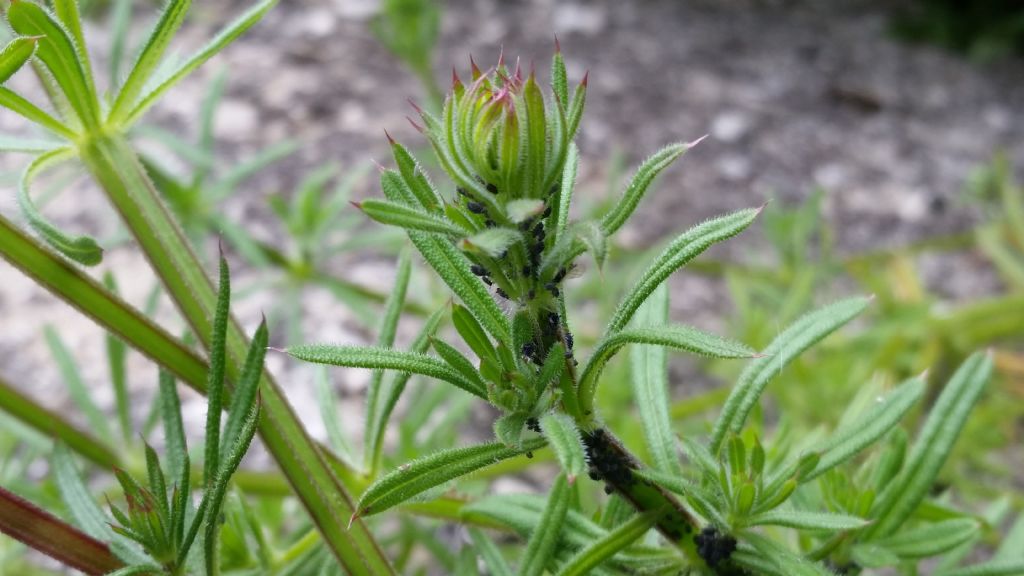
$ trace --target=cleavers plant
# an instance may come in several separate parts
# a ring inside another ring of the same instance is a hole
[[[563,285],[586,252],[602,267],[609,240],[628,221],[655,178],[694,144],[672,144],[641,164],[619,201],[598,220],[574,222],[569,219],[579,155],[573,140],[580,124],[587,90],[586,76],[570,95],[563,58],[556,44],[550,92],[544,93],[533,70],[509,69],[503,60],[485,73],[474,64],[468,85],[455,74],[440,117],[418,109],[422,124],[413,123],[426,137],[455,190],[443,196],[405,146],[389,138],[397,169],[381,169],[382,198],[356,204],[373,220],[404,229],[421,256],[459,299],[450,308],[459,343],[436,336],[406,352],[392,348],[393,335],[378,347],[299,345],[285,350],[295,358],[323,364],[373,369],[370,398],[385,394],[392,406],[402,387],[383,386],[382,371],[422,375],[447,383],[496,407],[495,441],[425,455],[381,476],[363,492],[352,519],[371,516],[434,494],[437,487],[498,462],[550,446],[562,469],[546,498],[523,495],[486,496],[462,506],[462,521],[503,524],[527,539],[516,570],[523,575],[637,572],[707,574],[823,574],[892,565],[911,571],[919,560],[976,539],[979,523],[953,510],[939,522],[920,513],[936,475],[991,372],[991,358],[980,352],[966,361],[942,393],[908,455],[898,448],[909,442],[897,425],[924,394],[923,380],[914,379],[885,394],[873,405],[858,404],[830,438],[767,450],[747,422],[767,384],[798,355],[856,317],[870,303],[870,298],[845,299],[800,318],[760,353],[736,341],[668,321],[667,278],[712,245],[737,235],[753,222],[761,210],[752,208],[709,220],[681,234],[656,257],[621,300],[591,354],[577,358]],[[686,438],[684,463],[669,421],[666,348],[723,359],[750,359],[706,442]],[[632,379],[651,465],[644,464],[603,423],[596,400],[604,366],[627,345],[632,345]],[[582,473],[602,483],[610,499],[597,524],[585,516],[573,494]],[[491,574],[512,574],[511,566],[481,531],[470,535]],[[840,468],[873,443],[886,439],[897,446],[880,459],[866,459],[852,478]],[[977,566],[948,574],[1019,574],[1024,566],[1015,563]],[[395,319],[384,330],[393,334]]]

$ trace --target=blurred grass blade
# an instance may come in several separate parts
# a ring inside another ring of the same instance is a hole
[[[18,37],[8,43],[0,52],[0,85],[5,82],[23,66],[28,62],[35,53],[39,38],[31,37]]]
[[[128,126],[135,122],[145,111],[157,101],[171,88],[208,60],[221,51],[259,21],[275,4],[277,0],[262,0],[229,24],[214,38],[195,55],[175,70],[169,77],[141,96],[128,113],[113,119],[123,126]]]
[[[326,366],[320,365],[315,368],[314,375],[314,384],[316,391],[316,399],[327,434],[330,447],[346,465],[355,470],[359,470],[360,466],[354,454],[346,434],[341,427],[339,419],[343,416],[333,391]]]
[[[23,422],[32,428],[58,442],[66,445],[78,454],[107,469],[122,465],[119,458],[106,444],[86,432],[67,422],[61,414],[46,409],[30,398],[19,392],[17,388],[0,377],[0,410]]]
[[[510,448],[499,442],[494,442],[467,447],[441,450],[405,464],[378,479],[363,494],[358,502],[356,515],[361,517],[379,513],[431,489],[492,464],[539,449],[545,445],[544,439],[536,438],[523,443],[520,448]]]
[[[468,532],[474,548],[479,555],[487,569],[489,576],[513,576],[512,570],[495,543],[477,528],[470,527]]]
[[[601,220],[601,229],[606,236],[610,236],[619,230],[632,214],[655,178],[693,145],[677,143],[663,148],[644,161],[638,169],[623,195],[614,207]]]
[[[76,138],[75,132],[64,123],[21,96],[6,88],[0,88],[0,106],[4,107],[32,122],[70,141]],[[49,151],[63,144],[54,142],[41,151]],[[31,143],[30,140],[20,138],[16,139]]]
[[[383,442],[383,437],[391,415],[412,374],[411,372],[402,372],[393,375],[390,379],[383,380],[377,400],[372,407],[368,407],[367,418],[366,454],[367,462],[371,471],[375,472],[379,467]],[[444,308],[440,308],[427,319],[410,348],[411,352],[421,354],[428,350],[431,339],[437,331],[444,314]]]
[[[423,375],[448,382],[470,393],[485,399],[487,395],[481,384],[467,379],[459,372],[440,359],[420,353],[398,351],[388,348],[322,345],[309,344],[289,347],[284,351],[294,357],[305,361],[340,366],[374,369],[386,369]]]
[[[592,410],[595,393],[601,373],[609,360],[626,344],[645,344],[672,348],[690,352],[699,355],[718,358],[747,358],[756,356],[756,352],[743,344],[684,325],[664,325],[658,326],[631,327],[610,335],[600,342],[589,359],[580,376],[579,383],[579,398],[583,410]]]
[[[88,386],[82,379],[79,368],[63,341],[52,326],[46,325],[44,329],[44,337],[48,347],[59,369],[63,380],[76,406],[86,418],[91,429],[105,442],[111,442],[113,438],[109,427],[107,418],[94,402]]]
[[[728,433],[740,433],[748,415],[759,399],[767,383],[791,361],[808,348],[850,321],[865,309],[870,300],[866,298],[851,298],[827,306],[803,316],[773,340],[763,351],[763,357],[752,360],[743,372],[725,404],[713,430],[710,445],[712,453],[717,453]]]
[[[110,121],[120,122],[136,102],[146,83],[155,73],[169,44],[183,22],[192,0],[170,0],[165,6],[161,15],[140,51],[138,56],[116,98],[109,113]]]
[[[92,90],[95,91],[90,59],[82,27],[81,17],[79,11],[79,0],[52,0],[53,10],[59,21],[70,34],[77,52],[78,59],[86,76],[87,81]]]
[[[114,555],[105,543],[82,532],[29,502],[3,488],[0,488],[0,532],[58,561],[62,564],[90,575],[101,575],[111,573],[125,564]]]
[[[680,475],[682,471],[668,409],[669,395],[667,352],[665,347],[646,345],[633,348],[630,353],[631,379],[632,391],[649,452],[653,460],[655,468],[663,472]],[[636,325],[656,325],[668,323],[669,295],[667,285],[661,284],[638,310],[634,321]]]
[[[561,530],[569,507],[570,493],[565,473],[561,473],[556,478],[549,494],[546,506],[538,524],[529,539],[523,555],[524,558],[517,574],[521,576],[542,576],[557,547]]]
[[[898,533],[892,536],[871,541],[870,545],[880,547],[904,560],[922,559],[944,553],[969,540],[979,532],[980,526],[975,520],[967,518],[960,518],[934,523]]]
[[[561,465],[569,484],[573,484],[577,476],[584,472],[586,465],[586,459],[580,433],[572,419],[567,415],[559,413],[548,413],[540,418],[540,424],[543,434],[555,453]]]
[[[132,22],[132,0],[115,0],[111,13],[110,29],[112,38],[111,42],[109,66],[109,89],[111,93],[118,93],[121,87],[121,83],[125,76],[121,72],[128,46],[130,30]]]
[[[584,576],[620,551],[631,545],[642,538],[656,524],[660,513],[656,511],[649,511],[636,515],[587,547],[581,550],[558,572],[556,576]]]
[[[92,266],[101,262],[103,250],[94,239],[86,235],[74,237],[65,233],[49,222],[37,209],[30,197],[30,187],[32,182],[40,172],[51,166],[67,160],[74,156],[74,150],[70,148],[60,148],[43,154],[35,159],[24,171],[18,185],[18,200],[22,213],[31,226],[47,243],[67,257],[83,265]]]
[[[105,336],[108,364],[112,386],[114,390],[115,401],[118,419],[122,434],[122,439],[126,442],[130,441],[133,433],[130,410],[130,400],[128,392],[126,372],[127,368],[126,360],[127,346],[120,338],[108,331]],[[117,286],[113,275],[108,270],[103,279],[105,287],[113,294],[117,294]]]
[[[655,288],[663,282],[674,272],[714,244],[736,236],[753,222],[761,210],[747,209],[706,221],[688,230],[679,236],[651,263],[638,282],[620,302],[606,330],[609,335],[625,327],[640,305],[648,298]]]
[[[178,395],[173,376],[167,371],[161,368],[159,376],[160,408],[164,431],[166,452],[168,463],[168,473],[173,478],[178,478],[187,473],[187,447],[181,411],[180,399]]]
[[[892,535],[910,516],[931,490],[935,479],[950,453],[955,442],[971,411],[992,374],[993,364],[990,353],[977,352],[964,361],[951,378],[929,413],[902,471],[875,502],[872,512],[875,522],[865,532],[864,539],[875,539]]]
[[[774,510],[753,516],[746,521],[749,526],[766,525],[780,526],[804,530],[845,531],[858,529],[868,525],[869,521],[858,517],[840,514],[812,512],[793,510]]]
[[[995,560],[971,566],[938,572],[936,576],[1018,576],[1024,573],[1024,559],[1019,560]]]
[[[926,383],[922,376],[907,381],[881,399],[862,415],[854,421],[834,432],[827,440],[815,447],[813,451],[820,452],[822,456],[815,470],[803,478],[804,482],[811,480],[846,461],[881,438],[900,422],[903,417],[917,402],[924,394]]]
[[[219,258],[219,275],[218,296],[210,340],[209,369],[207,377],[207,415],[205,429],[204,468],[203,482],[208,490],[211,486],[219,467],[222,406],[224,395],[226,363],[226,334],[230,308],[231,292],[230,274],[227,262],[222,252]],[[173,3],[168,6],[168,10],[173,9]]]

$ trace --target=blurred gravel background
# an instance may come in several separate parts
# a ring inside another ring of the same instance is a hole
[[[644,215],[622,236],[629,245],[647,245],[714,214],[771,200],[788,204],[806,197],[818,186],[827,191],[824,209],[842,254],[887,248],[969,227],[976,215],[958,199],[967,174],[1003,149],[1016,167],[1024,167],[1024,62],[978,64],[934,48],[901,44],[886,34],[886,3],[863,1],[644,0],[587,2],[450,0],[444,3],[441,43],[435,62],[438,80],[446,87],[453,62],[465,77],[471,52],[482,66],[494,63],[500,50],[546,73],[555,33],[560,38],[574,83],[589,69],[591,82],[581,136],[581,194],[606,195],[608,157],[622,152],[631,166],[667,142],[711,136],[668,173],[640,207]],[[416,147],[424,142],[403,117],[412,113],[406,98],[423,99],[419,83],[373,37],[367,23],[379,8],[375,0],[284,0],[258,27],[170,94],[149,121],[187,134],[192,129],[207,82],[222,69],[229,72],[228,91],[215,127],[219,154],[228,164],[284,137],[299,140],[302,151],[263,173],[225,207],[227,214],[270,241],[278,232],[268,225],[266,196],[292,189],[308,170],[330,160],[349,170],[389,156],[382,130]],[[42,339],[42,325],[54,324],[70,345],[104,406],[112,406],[100,330],[7,265],[0,262],[0,373],[55,408],[71,406]],[[923,272],[939,292],[954,300],[996,291],[998,284],[970,254],[922,260]],[[50,203],[46,213],[70,228],[109,236],[116,230],[113,213],[84,182]],[[730,307],[711,280],[680,275],[673,280],[674,313],[704,327],[720,326]],[[305,302],[310,340],[355,342],[371,336],[353,326],[346,311],[326,294],[314,294]],[[139,252],[126,245],[110,251],[98,272],[115,269],[128,300],[141,305],[153,281]],[[242,2],[198,2],[178,46],[183,53],[195,47],[246,4]],[[314,433],[322,434],[307,370],[288,369],[278,354],[268,360]],[[368,283],[390,282],[390,262],[369,257],[337,264],[340,270]],[[757,229],[728,244],[722,256],[755,260],[764,251]],[[236,313],[250,331],[274,295],[259,295],[236,302]],[[355,411],[368,374],[336,371],[339,388]],[[132,389],[143,399],[155,390],[155,370],[136,355]],[[107,43],[103,26],[94,24],[87,34],[94,54],[102,59]],[[8,178],[0,195],[0,212],[17,218],[13,186]],[[190,427],[200,430],[204,404],[186,401]],[[7,112],[0,116],[0,131],[15,134],[24,127]],[[236,286],[257,280],[235,259]],[[5,154],[0,170],[18,170],[25,158]],[[164,302],[158,318],[174,327],[174,313]],[[360,184],[359,194],[375,193],[372,177]],[[350,429],[361,430],[360,418],[342,418]]]

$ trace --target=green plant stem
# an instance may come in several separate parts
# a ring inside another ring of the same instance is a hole
[[[102,575],[121,568],[124,564],[112,553],[107,545],[93,538],[7,490],[0,488],[0,531],[38,551],[51,557],[66,565],[90,575]]]
[[[103,189],[145,254],[173,300],[204,346],[210,346],[211,323],[216,301],[215,291],[201,264],[189,246],[181,230],[163,203],[137,156],[124,136],[100,134],[82,141],[79,151],[83,163]],[[260,431],[262,439],[282,470],[323,536],[325,542],[344,567],[353,574],[393,573],[393,569],[366,526],[357,519],[346,529],[354,508],[351,498],[317,446],[308,435],[280,389],[265,370],[260,383],[261,412]],[[236,380],[249,342],[233,318],[228,327],[227,342],[229,379]]]
[[[30,398],[22,394],[2,377],[0,377],[0,409],[33,428],[65,444],[74,451],[104,468],[112,469],[121,465],[118,456],[96,438],[65,421],[61,415],[43,407]]]

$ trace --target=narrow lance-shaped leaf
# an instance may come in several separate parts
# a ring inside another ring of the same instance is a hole
[[[112,121],[120,122],[131,110],[148,81],[156,71],[167,48],[175,34],[182,24],[191,4],[191,0],[170,0],[149,35],[113,104],[109,116]]]
[[[168,90],[197,68],[222,50],[255,24],[276,4],[277,0],[263,0],[252,7],[227,26],[195,55],[180,66],[165,80],[151,90],[141,96],[130,112],[121,118],[120,124],[125,127],[133,123]]]
[[[870,523],[867,520],[853,516],[838,514],[791,510],[775,510],[753,516],[746,521],[749,526],[766,525],[773,525],[805,530],[847,531],[862,528]]]
[[[571,143],[568,151],[566,160],[564,164],[560,187],[554,208],[556,217],[556,234],[555,238],[560,238],[568,226],[568,222],[572,193],[575,186],[579,160],[579,152],[575,143]]]
[[[371,485],[363,494],[359,501],[356,515],[361,516],[376,514],[415,497],[421,493],[492,464],[539,449],[546,444],[541,437],[524,442],[520,448],[510,448],[499,442],[495,442],[460,448],[442,450],[410,462],[383,476]]]
[[[579,383],[579,398],[584,409],[591,409],[600,375],[608,361],[626,344],[644,344],[668,347],[687,351],[704,356],[720,358],[742,358],[755,356],[756,352],[743,344],[687,326],[679,325],[664,325],[629,328],[613,334],[600,342],[582,372]]]
[[[954,374],[931,410],[903,470],[877,500],[872,511],[876,522],[865,531],[865,538],[870,539],[891,535],[905,522],[929,492],[938,473],[948,456],[969,414],[991,376],[993,365],[990,354],[979,352],[969,357]]]
[[[246,355],[238,381],[234,389],[223,434],[222,451],[237,443],[246,421],[250,414],[250,408],[258,396],[260,382],[269,336],[266,320],[263,319],[254,334]]]
[[[808,348],[847,323],[865,309],[870,300],[866,298],[851,298],[830,305],[801,317],[774,340],[763,352],[763,357],[753,360],[745,369],[727,400],[713,430],[710,446],[713,453],[719,450],[724,439],[729,432],[739,434],[749,413],[757,402],[767,383],[791,361]]]
[[[409,230],[416,230],[429,233],[447,234],[462,237],[467,231],[442,217],[405,205],[385,200],[375,199],[368,199],[354,205],[375,221]]]
[[[620,302],[606,330],[610,334],[622,329],[630,320],[636,311],[658,285],[665,281],[670,275],[714,244],[730,238],[738,234],[751,224],[761,210],[747,209],[706,221],[688,230],[676,238],[652,263],[643,274],[640,280]]]
[[[99,103],[83,63],[87,61],[87,57],[79,53],[74,41],[65,28],[51,13],[33,2],[23,1],[10,4],[7,11],[7,19],[13,29],[20,35],[32,37],[42,36],[46,38],[46,42],[40,42],[35,55],[42,61],[66,96],[68,101],[86,128],[93,129],[99,125]]]
[[[886,538],[871,541],[871,545],[881,547],[902,559],[919,559],[942,554],[969,540],[979,532],[979,525],[975,520],[967,518],[961,518],[943,521],[902,532]]]
[[[69,148],[61,148],[43,154],[35,159],[25,170],[20,180],[18,190],[18,199],[21,210],[31,227],[52,247],[68,258],[83,265],[90,266],[98,264],[102,259],[103,250],[95,240],[88,236],[70,236],[49,222],[37,209],[30,197],[30,187],[33,180],[46,168],[72,158],[75,152]],[[27,3],[20,2],[16,6]]]
[[[626,548],[642,538],[657,522],[661,512],[655,511],[648,511],[636,515],[613,530],[589,546],[581,550],[558,572],[557,576],[584,576],[620,551]]]
[[[586,459],[579,430],[571,418],[567,414],[551,412],[546,414],[540,418],[540,424],[543,434],[555,453],[566,475],[569,484],[573,484],[577,476],[584,472]]]
[[[346,434],[342,428],[339,421],[341,414],[328,374],[328,367],[319,364],[314,371],[314,384],[317,402],[326,431],[330,446],[345,464],[355,470],[359,470],[359,464],[355,457],[350,443]]]
[[[515,243],[522,239],[522,234],[517,230],[506,228],[489,228],[462,240],[459,247],[469,252],[483,253],[493,258],[500,258]]]
[[[18,37],[7,44],[0,53],[0,84],[4,83],[28,61],[34,54],[38,43],[39,37]]]
[[[648,448],[656,469],[668,473],[682,473],[668,409],[669,401],[667,354],[665,347],[648,345],[634,348],[630,351],[632,391]],[[663,284],[657,288],[638,311],[634,322],[638,325],[656,325],[668,322],[669,300],[668,288]]]
[[[127,345],[113,333],[107,332],[105,339],[108,363],[112,386],[114,390],[117,413],[123,441],[130,441],[132,434],[132,425],[130,413],[130,401],[127,386],[126,371],[127,367],[126,363]],[[117,294],[117,286],[112,274],[108,271],[103,278],[105,287],[113,293]]]
[[[550,493],[543,513],[527,544],[523,561],[518,572],[518,576],[541,576],[554,554],[562,527],[569,507],[570,497],[568,483],[564,472],[556,478]]]
[[[291,347],[283,351],[294,357],[304,361],[341,366],[374,369],[387,369],[424,375],[448,382],[470,393],[486,399],[486,391],[477,383],[468,380],[442,360],[424,354],[371,347],[336,346],[311,344]]]
[[[916,403],[925,392],[925,381],[921,376],[907,381],[883,398],[853,422],[837,431],[825,441],[814,449],[822,455],[816,468],[805,477],[804,481],[809,481],[846,461],[881,438],[901,421],[903,417]]]
[[[225,439],[231,442],[227,456],[219,471],[211,493],[204,494],[204,501],[208,498],[210,503],[207,508],[207,520],[204,544],[205,548],[205,560],[207,575],[216,576],[219,572],[220,559],[218,551],[218,537],[221,526],[219,519],[221,508],[230,480],[248,449],[255,434],[260,412],[259,402],[254,398],[249,407],[248,411],[235,439],[225,435]]]
[[[217,303],[212,324],[210,362],[207,380],[207,414],[205,434],[204,469],[204,481],[207,487],[211,486],[219,466],[219,452],[220,442],[222,405],[225,383],[226,351],[226,332],[229,319],[231,289],[229,267],[222,253],[219,259],[219,286]]]
[[[966,567],[957,568],[951,570],[938,572],[936,576],[1019,576],[1024,573],[1024,559],[1017,560],[1013,559],[997,560],[999,559]]]
[[[159,375],[160,407],[164,430],[169,475],[174,478],[179,478],[187,473],[187,448],[182,420],[180,400],[175,385],[174,376],[162,368]]]
[[[697,143],[689,144],[676,143],[663,148],[642,163],[616,206],[602,218],[601,228],[606,236],[610,236],[617,232],[634,211],[655,178],[659,174],[691,147]]]
[[[441,204],[441,200],[422,167],[403,145],[393,140],[388,136],[391,143],[394,157],[400,173],[404,181],[419,202],[421,206],[429,212],[436,212]]]

